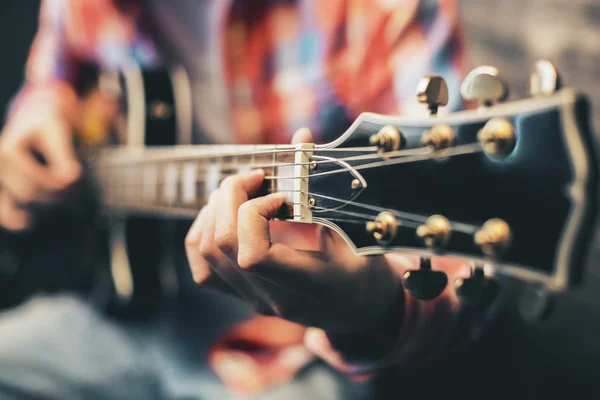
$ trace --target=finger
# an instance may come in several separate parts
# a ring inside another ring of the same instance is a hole
[[[210,197],[208,203],[205,207],[206,212],[203,224],[200,228],[202,231],[201,238],[197,250],[201,257],[208,263],[211,268],[219,265],[212,265],[214,264],[218,264],[218,258],[216,255],[218,249],[214,243],[214,232],[216,220],[215,209],[215,204],[214,197],[217,196],[218,190],[215,190]]]
[[[223,274],[223,270],[229,265],[229,261],[215,243],[215,229],[217,217],[217,213],[219,201],[218,200],[221,188],[212,193],[206,209],[206,216],[205,222],[201,228],[203,230],[202,235],[198,249],[200,255],[208,264],[212,271],[224,278]]]
[[[210,264],[199,254],[199,246],[202,239],[203,228],[206,223],[207,208],[203,207],[187,234],[185,240],[185,245],[186,253],[194,281],[199,284],[204,282],[211,274]]]
[[[220,204],[220,193],[222,189],[218,189],[211,194],[211,198],[207,207],[206,222],[202,228],[203,229],[202,238],[199,247],[199,254],[208,265],[212,272],[231,287],[243,299],[254,304],[259,300],[260,296],[256,293],[255,288],[251,286],[241,274],[238,268],[237,264],[232,263],[221,251],[216,244],[214,239],[216,226],[218,205]]]
[[[51,193],[61,190],[63,186],[39,161],[31,151],[32,147],[28,142],[22,141],[12,142],[12,137],[8,142],[4,142],[1,156],[0,157],[1,164],[0,168],[6,172],[2,176],[5,181],[9,179],[13,181],[11,186],[15,192],[22,192],[19,188],[21,182],[32,185],[30,189],[35,189],[41,192],[47,192]],[[26,190],[22,197],[30,198],[40,197],[39,193]]]
[[[264,175],[264,170],[256,170],[248,173],[232,176],[226,179],[220,188],[218,201],[219,207],[219,218],[216,219],[215,234],[215,242],[217,246],[232,262],[237,263],[238,237],[237,233],[238,225],[238,208],[259,190],[263,181]]]
[[[250,200],[245,203],[239,208],[238,225],[238,263],[241,268],[249,268],[263,261],[267,255],[271,247],[271,241],[269,225],[269,221],[276,216],[279,210],[282,206],[286,198],[284,193],[278,192],[265,196]]]
[[[0,191],[0,226],[1,226],[10,231],[21,231],[30,227],[32,223],[32,217],[30,212],[17,204],[6,191]]]
[[[304,143],[312,143],[313,140],[312,133],[308,128],[302,128],[298,130],[293,134],[291,143],[293,144]]]
[[[269,220],[276,216],[285,199],[285,195],[281,193],[274,193],[269,195],[251,200],[240,206],[238,222],[238,236],[239,242],[238,265],[243,269],[251,269],[259,275],[268,275],[274,281],[283,285],[289,280],[294,280],[298,288],[303,286],[312,287],[313,275],[326,269],[328,262],[327,257],[321,252],[295,250],[283,244],[271,242]]]
[[[3,189],[7,191],[16,202],[22,205],[34,203],[51,203],[56,201],[61,196],[61,191],[49,188],[47,183],[43,181],[43,178],[48,175],[48,171],[42,171],[42,174],[35,175],[35,168],[27,169],[31,166],[17,162],[18,166],[12,168],[6,173],[2,175],[2,181]],[[21,169],[26,167],[26,170]]]
[[[325,331],[317,328],[308,328],[305,333],[304,339],[304,343],[308,350],[334,367],[342,371],[344,371],[348,369],[341,354],[333,348],[327,336]]]
[[[44,156],[53,175],[62,185],[68,186],[78,180],[82,172],[80,164],[77,159],[75,152],[75,148],[71,131],[66,123],[55,121],[46,126],[42,132],[35,136],[35,143],[31,144]]]
[[[295,344],[301,343],[306,328],[301,325],[277,317],[257,315],[236,325],[224,335],[221,339],[224,343],[228,343],[239,341],[251,343],[275,349],[280,349]]]

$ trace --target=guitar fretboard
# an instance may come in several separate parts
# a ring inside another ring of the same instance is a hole
[[[247,172],[253,169],[262,168],[266,176],[283,177],[294,176],[294,147],[289,146],[175,146],[171,148],[141,149],[116,148],[102,150],[95,159],[93,168],[101,193],[103,205],[111,210],[132,213],[154,213],[191,217],[195,216],[213,191],[217,189],[223,180],[230,175]],[[288,198],[292,201],[293,179],[272,179],[264,181],[268,192],[282,191],[289,192]]]

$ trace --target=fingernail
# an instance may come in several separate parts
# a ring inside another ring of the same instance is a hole
[[[259,367],[254,360],[248,355],[241,352],[231,351],[222,351],[214,355],[214,361],[213,368],[226,385],[231,385],[234,389],[245,392],[255,392],[261,390],[263,385],[259,373]]]
[[[324,332],[322,330],[314,328],[309,328],[305,334],[305,338],[304,339],[306,346],[312,349],[322,349],[326,343],[325,336]]]
[[[283,192],[276,192],[269,195],[279,202],[284,202],[286,199],[287,201],[287,193]]]
[[[302,345],[297,346],[293,346],[281,351],[278,358],[282,366],[289,369],[299,369],[313,359],[313,355]]]

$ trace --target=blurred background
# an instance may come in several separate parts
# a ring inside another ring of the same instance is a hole
[[[510,100],[528,96],[529,71],[535,60],[542,58],[552,61],[558,68],[566,85],[585,91],[592,101],[595,132],[600,133],[600,39],[600,0],[461,0],[461,14],[465,35],[469,67],[486,64],[498,67],[509,83],[511,91]],[[597,239],[588,264],[583,288],[564,296],[556,310],[555,318],[538,328],[545,333],[535,338],[530,345],[545,348],[565,347],[565,338],[577,339],[569,341],[569,358],[576,354],[582,360],[597,360],[600,355],[600,345],[596,344],[600,329],[600,262],[592,262],[600,259],[600,239]],[[39,1],[32,0],[6,1],[0,1],[0,46],[2,53],[0,68],[0,107],[4,110],[6,104],[19,87],[23,76],[23,66],[36,26]],[[561,354],[552,354],[560,359]]]
[[[460,0],[461,16],[466,39],[469,67],[485,64],[493,65],[501,70],[510,85],[512,99],[527,96],[529,70],[535,59],[546,58],[556,64],[566,84],[584,90],[591,97],[594,108],[594,123],[596,132],[600,132],[600,82],[597,78],[600,73],[600,2],[596,0],[505,0],[501,1],[487,0]],[[23,74],[23,63],[36,28],[39,0],[0,1],[0,46],[2,50],[0,89],[0,107],[4,108],[6,103],[18,88]]]

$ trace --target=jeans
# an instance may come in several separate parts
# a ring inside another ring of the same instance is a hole
[[[190,315],[168,312],[149,323],[128,323],[115,321],[96,312],[86,301],[73,295],[37,296],[20,306],[0,314],[0,399],[59,399],[63,400],[124,399],[132,400],[193,399],[236,399],[218,381],[207,366],[206,357],[210,345],[219,332],[234,321],[245,317],[246,310],[239,310],[236,315],[229,314],[225,317],[220,307],[214,307],[214,299],[207,297],[207,306]],[[361,388],[348,387],[349,383],[332,370],[317,362],[288,384],[277,387],[258,397],[264,400],[293,399],[340,399],[363,398]]]

